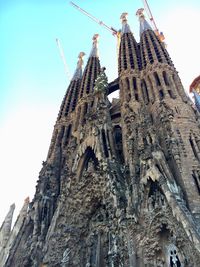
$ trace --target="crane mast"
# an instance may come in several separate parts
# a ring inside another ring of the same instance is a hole
[[[61,58],[63,62],[66,75],[69,81],[71,80],[71,77],[68,66],[67,65],[65,56],[64,51],[62,47],[61,43],[58,38],[56,38],[56,42],[58,47]]]

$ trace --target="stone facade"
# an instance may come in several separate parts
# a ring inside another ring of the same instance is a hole
[[[173,267],[200,266],[200,130],[199,115],[193,108],[191,101],[186,95],[177,72],[164,46],[152,30],[142,14],[139,15],[141,36],[140,43],[137,43],[127,22],[127,12],[121,15],[122,23],[121,41],[119,51],[119,77],[113,82],[108,84],[104,68],[100,67],[97,43],[99,35],[94,35],[92,51],[82,76],[82,66],[84,53],[80,53],[76,71],[63,100],[55,126],[47,158],[40,173],[34,198],[30,204],[27,217],[10,250],[10,254],[4,266],[9,267],[115,267]],[[118,89],[120,90],[120,98],[109,102],[108,94]]]

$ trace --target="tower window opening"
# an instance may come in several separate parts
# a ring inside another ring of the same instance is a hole
[[[154,102],[155,96],[153,88],[153,85],[151,80],[149,76],[148,77],[147,80],[148,78],[148,84],[149,82],[151,93],[152,91],[153,100]]]
[[[198,155],[194,141],[193,137],[192,136],[191,134],[189,140],[189,141],[192,148],[193,153],[196,159],[199,160]]]
[[[161,101],[164,97],[164,95],[163,90],[159,90],[159,95]]]
[[[167,86],[171,85],[169,84],[169,80],[166,72],[164,70],[163,75],[164,81],[166,86]]]
[[[137,84],[136,79],[137,78],[133,77],[133,87],[136,92],[137,90]]]
[[[70,136],[71,138],[71,133],[72,125],[70,124],[66,130],[64,142],[65,147],[68,143],[69,141]]]
[[[150,38],[152,42],[154,49],[156,55],[159,62],[162,62],[162,59],[159,51],[157,46],[156,45],[156,44],[153,37],[152,36],[150,32]]]
[[[150,47],[149,42],[146,34],[145,36],[145,41],[148,54],[148,57],[151,64],[153,64],[154,61],[153,58]]]
[[[105,157],[108,158],[109,156],[107,143],[106,138],[105,131],[106,130],[102,129],[102,136],[103,146]]]
[[[168,93],[171,98],[174,98],[174,96],[171,89],[170,90],[169,88]]]
[[[157,86],[161,86],[161,83],[158,75],[155,71],[154,73],[154,76],[156,83]]]
[[[133,85],[135,100],[138,101],[139,101],[138,94],[137,82],[135,77],[133,77]]]
[[[133,48],[130,42],[130,40],[128,37],[127,42],[128,42],[129,54],[130,64],[131,68],[133,68],[134,70],[135,67],[133,55],[133,50],[132,52]]]
[[[126,87],[127,91],[130,92],[130,82],[128,78],[125,79]]]
[[[142,88],[143,96],[147,105],[149,102],[149,96],[147,86],[145,80],[142,80],[141,86]]]
[[[123,48],[124,62],[124,69],[127,69],[127,63],[126,56],[126,52],[125,39],[123,42]]]
[[[200,178],[199,173],[197,176],[197,172],[193,171],[192,174],[192,176],[194,180],[197,190],[200,196]]]
[[[115,145],[117,156],[120,162],[121,163],[123,164],[124,163],[123,148],[122,135],[122,131],[120,126],[118,125],[117,124],[114,128],[114,137]]]
[[[74,111],[76,106],[78,95],[78,91],[80,83],[78,82],[77,82],[74,95],[73,97],[72,110],[73,111]]]
[[[70,89],[69,96],[68,96],[66,109],[65,110],[65,116],[67,116],[69,111],[70,105],[71,100],[73,91],[71,87]]]

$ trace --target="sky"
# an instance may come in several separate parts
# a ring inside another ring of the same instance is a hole
[[[68,1],[60,0],[55,1],[49,0],[6,0],[0,0],[0,127],[0,225],[8,211],[11,204],[16,203],[15,219],[23,204],[23,200],[28,196],[33,197],[39,172],[42,166],[42,161],[46,159],[53,129],[62,99],[69,84],[55,39],[59,39],[64,51],[69,71],[72,76],[76,67],[77,57],[80,51],[84,51],[86,55],[85,64],[92,46],[92,36],[96,33],[100,34],[99,46],[101,65],[105,66],[109,81],[114,80],[117,76],[117,60],[116,39],[111,33],[94,22],[71,6]],[[149,0],[148,2],[160,31],[164,32],[168,50],[187,92],[193,79],[200,74],[199,64],[200,60],[200,37],[199,32],[200,0],[175,0],[161,1]],[[144,5],[141,0],[86,0],[75,0],[73,1],[108,25],[117,29],[121,29],[120,16],[122,12],[129,12],[129,24],[138,42],[139,40],[139,25],[135,12]]]

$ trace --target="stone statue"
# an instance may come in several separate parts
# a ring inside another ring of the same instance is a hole
[[[69,258],[71,250],[69,248],[65,248],[67,249],[63,252],[63,257],[61,261],[61,266],[64,267],[68,267],[70,262],[70,256]]]

